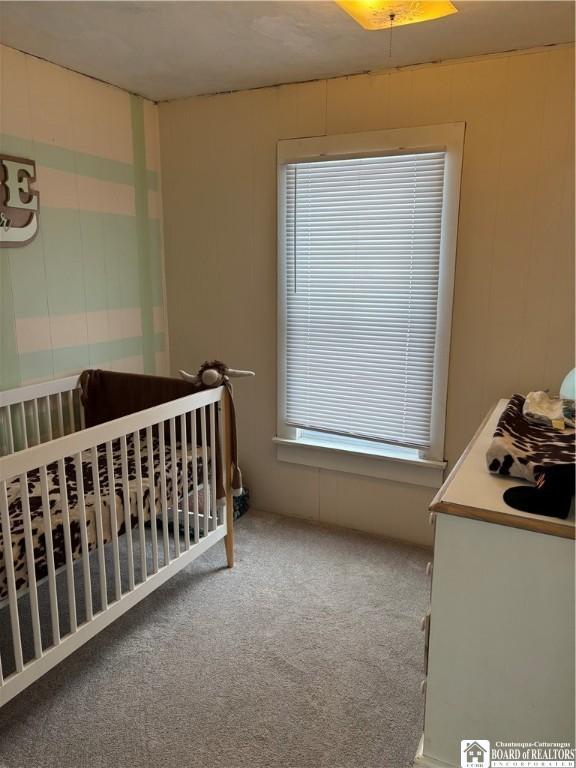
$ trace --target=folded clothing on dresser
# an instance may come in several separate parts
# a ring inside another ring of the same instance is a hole
[[[576,430],[572,427],[557,429],[553,427],[529,422],[523,414],[525,397],[516,393],[511,399],[501,415],[486,457],[488,471],[501,475],[518,477],[536,483],[542,469],[553,466],[566,465],[573,465],[575,461],[575,448]]]

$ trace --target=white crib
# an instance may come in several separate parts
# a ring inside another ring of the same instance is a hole
[[[0,636],[4,632],[4,645],[0,645],[0,707],[224,537],[228,566],[233,566],[233,547],[230,443],[231,437],[228,391],[223,387],[203,391],[90,428],[84,428],[84,414],[77,377],[72,377],[0,393],[0,513],[4,594],[0,593]],[[218,505],[213,455],[219,442],[226,498],[225,506]],[[43,542],[41,557],[43,572],[38,576],[38,540]],[[11,501],[17,498],[18,526],[11,515]],[[1,654],[9,643],[10,663]],[[34,498],[32,477],[37,480],[38,496]],[[57,547],[63,556],[55,559],[55,541],[58,534]],[[86,478],[91,480],[90,494],[85,491]]]

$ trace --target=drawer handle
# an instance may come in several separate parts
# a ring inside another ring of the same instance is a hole
[[[436,513],[434,512],[430,512],[429,517],[429,523],[432,528],[435,524],[436,517]]]
[[[433,565],[431,561],[427,563],[426,568],[426,573],[427,577],[431,577],[433,569]]]
[[[427,685],[427,681],[426,679],[422,681],[420,686],[421,694],[424,695],[426,694]]]

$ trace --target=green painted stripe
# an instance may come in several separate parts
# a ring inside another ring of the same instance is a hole
[[[80,370],[91,367],[98,367],[125,358],[143,355],[143,342],[141,337],[128,338],[86,345],[74,346],[21,354],[20,359],[22,376],[22,380],[37,379],[52,374],[52,370],[56,376],[63,372],[70,370]],[[153,342],[160,352],[164,349],[164,334],[158,334]],[[52,356],[54,360],[52,369]]]
[[[141,268],[137,218],[133,216],[64,209],[43,208],[40,213],[40,229],[38,237],[24,248],[1,250],[2,257],[11,253],[14,311],[17,318],[53,316],[109,309],[125,309],[141,307],[140,272]],[[152,276],[152,301],[158,306],[163,304],[160,241],[160,223],[152,220],[148,225],[149,232],[148,271]],[[148,308],[151,315],[153,304]]]
[[[0,153],[31,158],[35,160],[37,164],[46,166],[54,169],[107,181],[131,185],[135,185],[135,170],[131,164],[105,158],[92,154],[79,152],[54,145],[40,142],[29,139],[23,139],[10,134],[0,133]],[[157,190],[159,186],[157,171],[147,170],[144,177],[144,189]]]
[[[131,111],[134,177],[135,185],[135,202],[137,245],[139,266],[139,280],[143,341],[144,373],[155,373],[155,359],[153,314],[154,298],[152,277],[153,273],[153,267],[152,246],[149,228],[146,161],[145,148],[145,131],[142,99],[131,94]]]
[[[153,299],[154,306],[164,306],[164,270],[162,258],[161,225],[158,220],[149,220],[148,225],[150,241],[152,243],[151,254],[152,277]]]
[[[34,158],[39,164],[59,170],[107,181],[134,185],[137,215],[133,216],[86,211],[55,209],[41,206],[39,236],[24,248],[1,250],[0,256],[0,389],[18,386],[23,380],[49,379],[66,371],[101,365],[125,358],[142,355],[146,372],[155,371],[155,353],[165,349],[165,334],[153,334],[153,306],[163,304],[160,222],[148,219],[148,191],[158,189],[158,174],[146,168],[144,125],[141,100],[134,97],[132,101],[133,165],[0,133],[0,152]],[[30,317],[45,318],[46,324],[54,316],[102,310],[140,308],[143,321],[144,337],[18,354],[15,327],[15,319]]]
[[[6,250],[0,250],[0,390],[10,389],[21,385],[21,377],[20,364],[17,347],[11,272],[10,253]]]
[[[147,186],[148,190],[153,191],[157,191],[159,188],[158,172],[149,169],[146,171],[147,179]]]

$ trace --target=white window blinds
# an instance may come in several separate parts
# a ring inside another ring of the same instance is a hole
[[[291,163],[284,168],[284,246],[285,324],[284,423],[299,428],[425,449],[430,443],[445,152],[425,152],[374,157]]]

